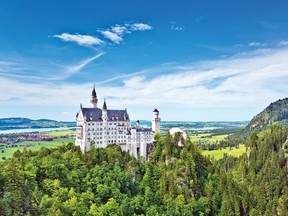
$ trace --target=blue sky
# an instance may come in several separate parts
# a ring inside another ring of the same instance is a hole
[[[95,82],[100,108],[105,97],[109,109],[128,109],[131,119],[151,119],[152,110],[157,107],[163,120],[213,121],[218,120],[249,120],[273,101],[287,97],[288,85],[288,2],[279,0],[253,1],[209,0],[179,0],[151,1],[130,0],[124,1],[109,0],[101,1],[85,0],[81,1],[69,0],[56,1],[16,0],[1,0],[0,8],[0,117],[28,117],[33,119],[44,118],[73,121],[81,103],[88,107],[92,88]]]

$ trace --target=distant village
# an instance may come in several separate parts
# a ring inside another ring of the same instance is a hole
[[[26,132],[24,133],[16,133],[4,134],[0,134],[0,143],[3,144],[7,145],[7,147],[14,145],[20,142],[27,141],[53,141],[53,140],[55,137],[38,132]],[[70,138],[71,135],[66,135],[58,137],[59,138]],[[27,147],[26,145],[25,147]]]

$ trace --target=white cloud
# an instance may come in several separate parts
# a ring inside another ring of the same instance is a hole
[[[100,32],[104,38],[108,39],[114,43],[119,44],[123,41],[123,37],[127,34],[131,33],[133,31],[140,31],[151,30],[152,28],[150,25],[142,23],[132,23],[134,24],[129,24],[121,25],[117,24],[107,29],[102,30],[98,30],[98,32]],[[66,33],[62,33],[62,34],[52,36],[58,38],[64,41],[73,42],[77,43],[79,45],[83,46],[87,46],[94,49],[93,45],[101,45],[105,44],[105,42],[99,38],[95,36],[88,35],[72,34]]]
[[[99,58],[106,53],[102,52],[93,56],[80,61],[81,62],[73,63],[71,65],[55,63],[51,61],[35,59],[31,58],[15,57],[14,62],[10,62],[6,61],[6,63],[0,61],[0,76],[6,77],[10,79],[14,79],[18,80],[19,79],[25,82],[30,81],[28,82],[45,81],[57,81],[64,80],[70,77],[79,72],[87,65],[93,61]]]
[[[125,24],[125,26],[120,25],[118,24],[108,29],[104,30],[99,30],[99,31],[104,37],[117,44],[120,44],[123,40],[123,38],[125,35],[134,31],[139,31],[152,30],[152,27],[147,24],[141,23],[134,23],[132,24]]]
[[[172,30],[179,31],[183,30],[183,27],[175,26],[171,26],[170,29]]]
[[[262,45],[258,42],[252,42],[248,44],[248,46],[255,47],[255,46],[259,46]]]
[[[124,33],[128,33],[129,32],[127,28],[124,26],[117,25],[111,28],[112,32],[113,32],[120,36],[124,34]]]
[[[118,86],[106,84],[101,86],[97,85],[97,93],[103,98],[107,98],[111,97],[116,98],[108,102],[116,107],[125,104],[125,106],[143,106],[151,104],[167,106],[173,104],[179,106],[204,107],[231,106],[252,106],[273,101],[286,96],[288,87],[288,74],[287,76],[288,64],[285,59],[288,54],[288,50],[279,50],[257,56],[252,56],[245,58],[240,57],[218,61],[208,61],[190,65],[178,65],[174,64],[162,66],[154,70],[153,68],[143,72],[136,72],[134,76],[122,76],[123,80],[123,85]],[[0,92],[3,93],[0,97],[8,99],[16,95],[24,100],[12,102],[18,104],[24,101],[37,105],[40,98],[44,98],[48,95],[54,97],[50,100],[42,102],[48,105],[51,103],[61,105],[67,104],[71,105],[87,101],[80,98],[84,96],[89,100],[89,94],[92,84],[53,86],[31,85],[20,82],[16,84],[8,79],[1,78],[1,83],[8,84],[0,86]],[[23,90],[16,89],[10,87],[16,85]],[[75,89],[77,89],[77,96],[75,96]],[[170,71],[165,75],[165,71]]]
[[[263,47],[267,46],[267,43],[266,43],[252,42],[248,44],[248,46],[253,47]]]
[[[183,27],[177,25],[177,22],[173,21],[170,22],[171,27],[170,25],[170,30],[179,31],[183,30]]]
[[[78,72],[88,64],[93,61],[97,59],[106,53],[102,52],[94,56],[89,58],[82,61],[78,64],[73,66],[67,67],[67,74],[69,74],[70,75]]]
[[[287,46],[288,45],[288,41],[282,41],[278,43],[278,46]]]
[[[104,43],[102,40],[94,36],[86,35],[74,34],[65,33],[60,34],[62,35],[55,35],[53,36],[61,39],[65,41],[74,42],[78,44],[79,45],[85,46],[86,45],[100,45]]]
[[[238,56],[221,60],[207,61],[185,65],[175,64],[164,64],[155,68],[151,68],[131,74],[124,75],[107,80],[96,82],[97,94],[101,105],[101,99],[108,98],[107,102],[109,107],[118,108],[133,107],[137,110],[152,106],[173,110],[185,107],[188,109],[222,107],[227,108],[248,109],[250,107],[264,107],[281,98],[287,97],[288,81],[288,65],[287,61],[288,49],[284,47],[280,49],[268,50],[264,52],[255,52],[244,57]],[[75,84],[43,83],[26,83],[21,79],[15,80],[10,77],[0,76],[0,102],[1,106],[12,106],[16,107],[28,105],[33,106],[38,106],[40,101],[42,106],[76,106],[82,102],[84,106],[88,106],[90,94],[93,83]],[[89,60],[98,58],[95,56],[84,61],[80,65],[85,65]],[[122,80],[122,84],[115,84],[114,79]],[[223,113],[214,113],[217,115],[223,116]],[[22,100],[11,100],[16,97]]]
[[[170,65],[174,73],[160,75],[149,79],[149,74],[138,74],[133,77],[125,78],[123,82],[124,86],[112,87],[104,87],[99,90],[105,92],[105,97],[113,96],[118,98],[111,102],[121,107],[121,103],[128,104],[135,106],[141,106],[151,104],[167,106],[176,106],[205,107],[215,107],[219,106],[230,107],[238,107],[257,106],[269,103],[280,98],[287,96],[288,82],[288,74],[287,76],[288,64],[285,59],[288,53],[288,49],[284,51],[278,50],[256,56],[250,56],[246,58],[240,57],[218,61],[202,62],[193,66]],[[164,69],[158,68],[159,72]]]
[[[123,39],[118,34],[108,30],[104,30],[106,31],[100,31],[101,34],[103,34],[103,36],[115,43],[118,44],[121,42],[122,42]]]
[[[139,23],[135,23],[130,25],[131,30],[135,31],[139,31],[152,30],[152,26],[148,25],[149,24]]]

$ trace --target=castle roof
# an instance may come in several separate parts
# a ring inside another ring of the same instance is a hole
[[[82,108],[82,111],[83,115],[87,122],[88,121],[102,121],[102,110],[98,108]],[[129,116],[127,112],[127,110],[107,110],[107,120],[110,121],[124,121],[129,120]]]
[[[94,84],[91,96],[95,98],[97,97],[95,88],[95,84]]]
[[[153,112],[158,112],[159,114],[159,111],[155,108]]]
[[[104,99],[103,109],[107,110],[107,108],[106,101]]]
[[[137,132],[150,132],[153,130],[150,128],[137,127],[133,127],[130,129],[136,129]]]

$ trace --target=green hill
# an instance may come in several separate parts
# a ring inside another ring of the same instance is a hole
[[[228,137],[228,141],[230,145],[234,146],[244,142],[254,133],[258,133],[269,128],[274,125],[287,126],[288,126],[288,98],[283,98],[285,99],[282,99],[272,103],[261,112],[254,117],[252,119],[248,125],[242,130],[241,131],[231,135]]]
[[[286,99],[279,100],[273,103],[272,103],[260,113],[254,117],[245,129],[254,132],[259,132],[263,130],[264,129],[266,129],[276,123],[282,125],[288,125],[288,98],[284,98]]]
[[[68,122],[58,121],[46,119],[32,120],[28,118],[25,118],[13,117],[11,118],[4,118],[0,119],[0,130],[18,129],[35,128],[49,128],[68,127],[75,127],[76,123],[74,122]]]

